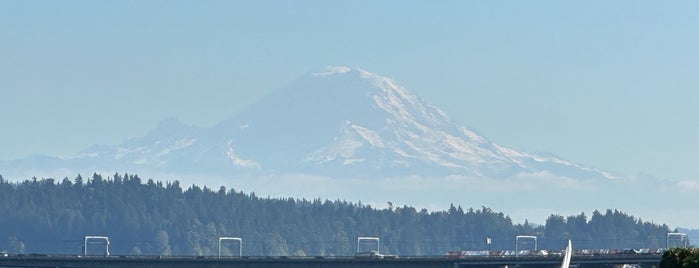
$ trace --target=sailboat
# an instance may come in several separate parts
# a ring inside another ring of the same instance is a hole
[[[565,253],[562,264],[561,263],[561,268],[569,268],[572,255],[572,243],[570,239],[569,238],[567,249],[566,247]]]

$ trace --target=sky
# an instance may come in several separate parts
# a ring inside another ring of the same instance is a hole
[[[651,176],[673,180],[699,179],[699,123],[699,34],[699,2],[693,1],[465,1],[0,1],[0,161],[40,154],[59,156],[73,155],[94,144],[114,145],[131,138],[142,136],[166,118],[174,117],[189,125],[210,126],[245,109],[259,99],[306,73],[331,65],[357,67],[395,79],[405,87],[448,113],[452,118],[498,144],[529,152],[548,152],[577,163],[625,174]]]

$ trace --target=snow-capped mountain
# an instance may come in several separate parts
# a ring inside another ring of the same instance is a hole
[[[553,157],[546,157],[517,151],[494,143],[450,119],[445,112],[412,93],[392,79],[357,68],[329,67],[321,71],[310,73],[273,93],[241,113],[210,128],[196,128],[185,125],[174,119],[167,119],[145,136],[127,141],[117,146],[97,146],[89,148],[79,155],[71,158],[50,158],[51,168],[110,170],[146,170],[177,174],[266,174],[299,173],[341,177],[432,176],[459,175],[498,178],[543,173],[575,179],[612,178],[610,174]],[[27,159],[6,164],[6,168],[21,163],[32,166]]]
[[[387,201],[430,209],[443,209],[450,204],[460,204],[466,207],[484,205],[508,210],[518,219],[546,218],[551,213],[572,214],[601,208],[618,207],[662,221],[672,220],[694,226],[686,217],[695,211],[697,184],[695,180],[673,181],[615,175],[552,156],[522,152],[493,142],[453,120],[443,111],[412,93],[394,80],[357,68],[331,67],[320,71],[306,74],[269,95],[242,112],[211,127],[203,128],[188,126],[172,118],[165,120],[144,136],[131,139],[115,146],[93,146],[72,157],[55,157],[38,155],[12,161],[0,161],[0,175],[9,180],[24,180],[33,176],[58,179],[65,177],[72,179],[79,173],[88,178],[94,171],[108,177],[115,172],[137,174],[142,178],[166,181],[178,180],[184,185],[222,186],[273,197],[320,198],[357,201],[379,207]],[[667,210],[667,199],[672,199],[673,209]]]

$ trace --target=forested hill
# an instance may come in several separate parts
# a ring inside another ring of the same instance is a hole
[[[589,218],[584,214],[566,217],[557,215],[549,216],[544,226],[534,226],[527,223],[513,223],[508,216],[485,207],[465,210],[453,206],[444,211],[429,212],[405,206],[376,209],[364,204],[341,201],[263,198],[226,188],[212,189],[192,185],[185,189],[176,181],[163,183],[150,180],[144,183],[137,175],[118,174],[105,178],[96,174],[87,180],[79,176],[71,180],[33,179],[18,183],[5,181],[0,177],[0,251],[15,253],[54,253],[77,254],[81,252],[84,235],[110,236],[112,255],[138,254],[151,255],[217,255],[218,236],[233,236],[243,238],[243,255],[274,255],[278,256],[313,255],[349,255],[356,251],[357,236],[373,236],[381,238],[381,253],[405,255],[441,255],[450,250],[486,250],[485,237],[492,236],[492,249],[513,249],[515,235],[536,235],[539,239],[539,247],[546,249],[562,249],[569,237],[578,248],[659,248],[664,247],[668,226],[649,223],[615,210],[595,211]],[[224,255],[238,250],[234,244],[223,248]]]

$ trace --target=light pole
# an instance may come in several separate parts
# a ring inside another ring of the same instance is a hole
[[[669,249],[670,247],[671,237],[675,239],[671,240],[675,240],[679,239],[679,247],[683,248],[687,248],[688,246],[688,235],[685,233],[668,233],[667,236],[666,248]]]
[[[219,237],[218,242],[218,257],[220,260],[221,254],[221,242],[224,240],[229,240],[238,241],[239,243],[239,256],[237,256],[242,258],[242,239],[238,237]]]
[[[361,241],[375,241],[376,243],[376,253],[379,254],[380,252],[380,242],[379,238],[375,237],[358,237],[357,240],[357,253],[361,253],[360,251],[360,247],[361,243],[364,243]]]
[[[518,235],[517,237],[516,235],[515,252],[515,256],[518,257],[519,255],[519,249],[518,247],[520,238],[521,239],[529,239],[534,241],[534,251],[536,251],[538,246],[537,243],[537,237],[535,236],[522,235]]]
[[[105,256],[109,256],[110,255],[109,251],[109,247],[110,241],[109,243],[109,238],[105,236],[85,236],[84,240],[83,249],[83,255],[87,257],[87,249],[88,243],[95,243],[90,241],[95,240],[102,240],[105,245]]]

